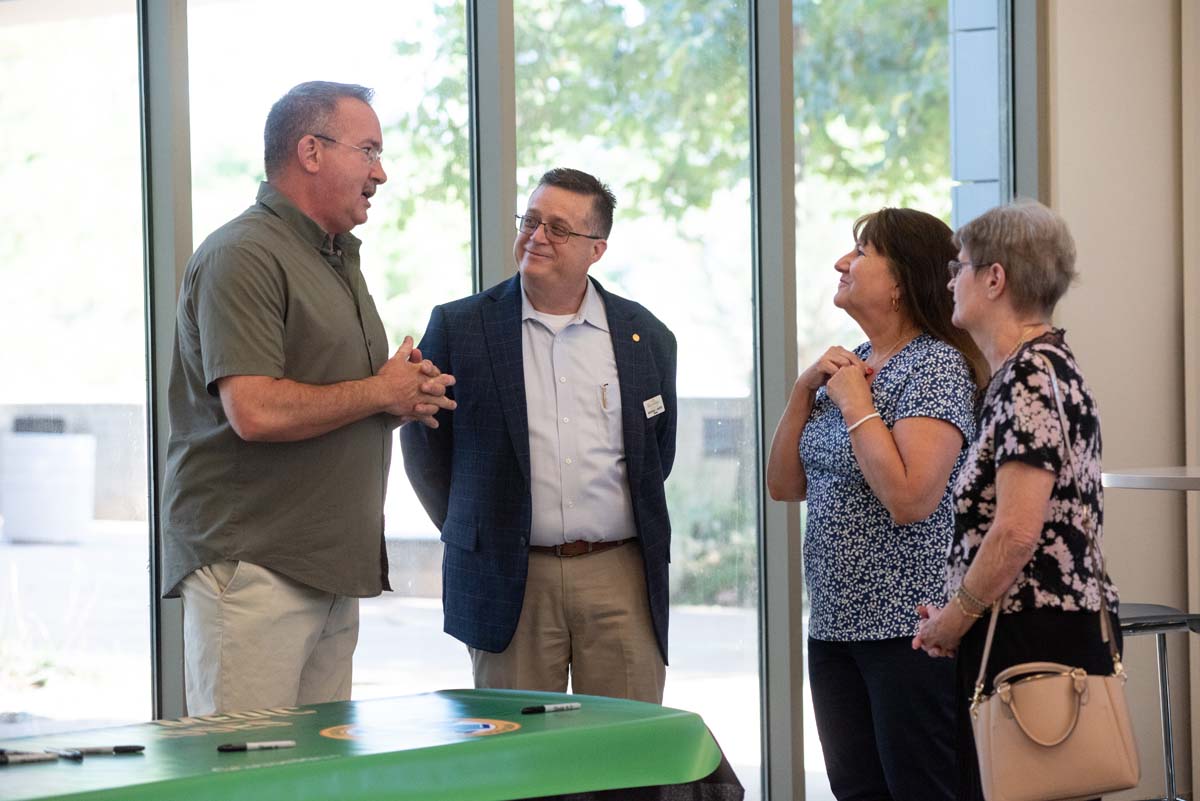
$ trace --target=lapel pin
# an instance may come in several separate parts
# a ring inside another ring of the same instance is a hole
[[[637,333],[633,333],[632,335],[632,339],[635,343],[640,341],[640,335]]]

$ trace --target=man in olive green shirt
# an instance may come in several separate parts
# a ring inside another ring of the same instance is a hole
[[[368,88],[315,81],[294,87],[272,107],[265,129],[266,182],[261,185],[256,204],[209,236],[188,263],[179,299],[174,357],[168,394],[171,428],[163,503],[166,596],[183,598],[186,692],[190,715],[348,699],[358,627],[358,599],[388,590],[383,507],[393,427],[409,420],[436,427],[435,412],[455,407],[445,393],[453,379],[422,358],[409,336],[389,359],[386,333],[359,269],[359,241],[348,231],[366,221],[371,197],[387,177],[380,162],[382,135]]]

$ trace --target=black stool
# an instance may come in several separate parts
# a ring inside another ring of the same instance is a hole
[[[1192,614],[1169,606],[1154,604],[1122,603],[1120,607],[1120,627],[1124,637],[1155,633],[1157,641],[1157,660],[1159,676],[1160,706],[1163,741],[1166,790],[1166,797],[1159,801],[1179,801],[1176,790],[1173,748],[1173,731],[1171,719],[1166,637],[1167,632],[1185,630],[1200,634],[1200,614]]]

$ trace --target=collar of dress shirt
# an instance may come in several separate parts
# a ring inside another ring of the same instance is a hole
[[[269,183],[264,181],[260,185],[256,199],[289,226],[305,241],[324,254],[328,254],[331,248],[357,257],[361,241],[349,232],[330,237],[317,223],[307,216],[281,192]]]
[[[604,303],[593,282],[589,278],[583,301],[570,324],[572,325],[585,322],[607,333],[609,329]],[[535,318],[537,313],[524,291],[522,279],[522,322]]]

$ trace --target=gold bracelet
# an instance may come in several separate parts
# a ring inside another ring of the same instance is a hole
[[[973,613],[968,611],[961,597],[957,593],[953,598],[960,610],[966,617],[974,619],[979,619],[983,617],[982,611]]]
[[[966,589],[964,581],[958,588],[956,595],[962,597],[975,608],[982,612],[990,608],[991,604],[985,602]]]

